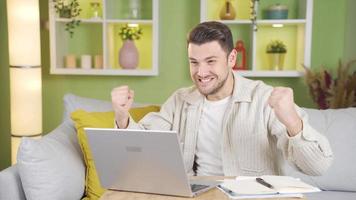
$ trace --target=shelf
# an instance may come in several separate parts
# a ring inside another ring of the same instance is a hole
[[[210,0],[202,0],[201,3],[201,18],[203,18],[207,20],[220,20],[219,14],[224,4],[224,1]],[[234,23],[233,21],[237,21],[237,23],[244,21],[250,21],[250,0],[234,0],[232,1],[231,2],[233,7],[236,12],[236,20],[224,20],[224,22],[231,23],[229,22]]]
[[[236,72],[241,75],[247,77],[299,77],[303,76],[304,72],[300,71],[292,71],[294,70],[288,71],[261,71],[241,70],[237,70]]]
[[[282,41],[286,45],[287,51],[284,62],[284,69],[289,70],[301,70],[304,63],[304,43],[303,43],[305,36],[305,30],[304,26],[285,26],[281,28],[274,28],[270,26],[263,26],[258,29],[256,36],[256,58],[255,56],[256,62],[256,70],[269,70],[268,66],[269,62],[268,54],[266,52],[266,48],[268,44],[273,40],[278,40]]]
[[[101,19],[84,19],[78,18],[79,21],[80,19],[80,23],[103,23],[103,20]],[[66,23],[72,21],[71,19],[63,18],[56,18],[55,21],[58,22],[62,22]]]
[[[256,21],[258,25],[266,25],[279,24],[292,25],[305,24],[306,22],[306,20],[304,19],[286,19],[282,20],[284,19],[278,20],[269,20],[266,19],[262,20],[258,20]]]
[[[118,75],[137,76],[153,76],[158,75],[158,71],[146,70],[133,70],[113,69],[82,69],[78,68],[74,69],[62,68],[58,68],[51,70],[52,75],[53,74],[72,75],[110,75],[114,76]]]
[[[93,11],[93,7],[90,5],[93,3],[99,3],[98,14],[102,19],[103,17],[103,5],[105,0],[78,0],[79,6],[79,7],[81,10],[79,17],[79,18],[84,19],[88,19],[88,20],[92,18]],[[66,2],[65,0],[64,2]]]
[[[232,35],[234,39],[234,46],[236,46],[236,42],[240,40],[242,40],[243,41],[246,52],[250,52],[251,50],[252,43],[253,43],[251,35],[251,25],[249,24],[227,24],[231,31]],[[251,69],[252,67],[252,55],[248,53],[247,54],[247,69]]]
[[[236,12],[236,16],[234,20],[220,20],[220,12],[222,9],[225,1],[209,0],[200,0],[200,22],[215,20],[228,25],[232,32],[234,44],[239,40],[243,40],[247,58],[247,71],[239,71],[243,76],[258,77],[299,77],[303,75],[303,65],[309,67],[311,62],[312,19],[313,9],[313,0],[279,0],[255,1],[255,6],[251,8],[251,0],[231,0],[232,6]],[[287,47],[287,53],[286,53],[282,71],[274,71],[269,65],[269,54],[266,53],[266,46],[273,40],[281,40]],[[265,19],[266,15],[266,9],[278,3],[288,6],[288,15],[287,19]],[[256,13],[256,29],[253,24],[251,13]]]
[[[137,19],[105,19],[107,20],[99,19],[80,19],[78,17],[78,20],[80,20],[81,23],[105,23],[103,22],[112,23],[120,23],[143,24],[152,24],[153,22],[153,20]],[[61,18],[56,18],[55,21],[58,22],[62,22],[66,23],[72,21],[71,19]]]
[[[138,69],[143,69],[145,70],[152,69],[152,39],[151,41],[152,35],[152,25],[144,24],[139,24],[140,28],[142,28],[143,35],[141,36],[140,40],[134,40],[135,44],[139,52],[139,60]],[[107,46],[109,51],[107,67],[113,69],[120,69],[118,55],[118,53],[123,44],[123,42],[118,34],[121,27],[125,25],[125,23],[110,23],[107,27]]]
[[[74,33],[72,37],[65,29],[68,22],[73,20],[65,18],[59,18],[54,8],[52,0],[48,0],[49,4],[50,45],[51,62],[50,73],[68,75],[72,74],[79,75],[112,75],[143,76],[154,76],[158,75],[158,34],[159,0],[140,0],[140,15],[133,18],[127,15],[130,9],[129,7],[131,0],[99,0],[94,2],[99,2],[99,9],[97,9],[99,18],[90,18],[94,15],[92,6],[93,1],[82,0],[78,0],[80,6],[79,7],[82,11],[77,19],[81,21],[79,25],[74,28]],[[138,24],[143,30],[143,34],[139,40],[134,41],[139,53],[138,65],[136,69],[124,70],[119,64],[119,50],[122,46],[123,42],[119,36],[120,28],[127,24]],[[91,69],[80,69],[82,55],[91,55]],[[100,55],[102,58],[102,69],[93,69],[93,65],[95,65],[95,61],[101,60]],[[76,63],[76,68],[65,68],[65,58],[67,58],[69,63]]]
[[[133,19],[108,19],[106,20],[105,21],[105,22],[110,23],[121,23],[136,24],[151,24],[154,22],[151,20],[147,20],[141,19],[143,20]]]
[[[251,20],[215,20],[225,24],[252,24]]]
[[[139,19],[152,20],[154,15],[153,10],[153,4],[155,0],[141,0],[140,16],[135,16],[135,14],[129,11],[132,10],[129,8],[131,3],[130,1],[132,0],[106,0],[106,8],[105,6],[106,14],[106,19]]]
[[[288,25],[305,24],[306,22],[306,20],[304,19],[284,19],[274,20],[265,19],[261,20],[257,20],[256,23],[259,25],[266,25],[279,24],[283,24]],[[250,20],[215,20],[217,21],[226,24],[252,24],[252,21]]]
[[[260,19],[264,19],[266,15],[266,9],[267,9],[272,5],[279,3],[287,6],[288,10],[288,19],[307,19],[307,13],[306,11],[310,4],[308,6],[308,0],[269,0],[267,1],[259,1],[258,6],[257,17],[258,21]]]
[[[93,41],[92,37],[93,38],[103,38],[103,32],[102,25],[96,23],[92,24],[86,23],[82,24],[78,27],[77,27],[73,36],[74,37],[70,37],[69,33],[65,31],[65,23],[55,23],[55,35],[57,36],[53,42],[55,42],[57,48],[51,50],[51,56],[52,64],[56,68],[60,68],[64,66],[64,62],[65,56],[70,55],[76,55],[76,60],[77,66],[80,66],[80,55],[89,55],[93,56],[98,55],[103,55],[103,45],[102,40]]]

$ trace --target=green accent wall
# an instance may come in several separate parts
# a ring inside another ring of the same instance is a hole
[[[346,24],[345,38],[344,40],[345,44],[344,53],[344,60],[346,61],[354,59],[356,59],[356,12],[355,13],[356,5],[356,1],[354,0],[347,0],[347,4],[346,6],[347,10],[346,19],[345,25]]]
[[[340,0],[336,1],[330,0],[314,0],[313,24],[312,47],[312,67],[318,67],[323,64],[327,68],[336,68],[337,66],[338,60],[343,58],[344,52],[344,38],[346,27],[345,28],[346,10],[347,12],[346,3],[347,0]]]
[[[9,86],[9,71],[8,64],[9,66],[8,44],[7,37],[8,39],[7,27],[6,0],[0,0],[0,14],[1,12],[0,19],[0,171],[10,165],[11,161],[10,140],[10,102],[9,104],[10,99]]]
[[[186,48],[186,33],[199,22],[199,0],[160,0],[159,34],[159,76],[153,77],[109,76],[89,76],[55,75],[49,75],[49,32],[45,29],[41,30],[43,89],[43,127],[44,133],[48,133],[60,124],[63,110],[62,99],[63,95],[70,92],[77,95],[101,99],[110,100],[110,89],[125,83],[135,90],[135,101],[142,102],[163,103],[172,92],[181,87],[191,85]],[[312,41],[312,67],[316,68],[323,64],[330,68],[334,68],[339,58],[344,56],[344,48],[346,8],[346,0],[314,0],[313,36]],[[9,81],[7,35],[6,15],[2,14],[0,18],[0,107],[0,170],[10,165],[10,146]],[[274,85],[288,86],[293,88],[295,92],[295,101],[301,106],[314,107],[302,78],[263,78],[262,80],[269,84]],[[41,20],[48,20],[48,1],[40,0]],[[6,13],[6,0],[0,0],[0,13]]]

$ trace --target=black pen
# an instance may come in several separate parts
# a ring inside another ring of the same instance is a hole
[[[274,187],[270,184],[266,182],[266,181],[261,178],[257,177],[256,180],[257,182],[271,189],[274,189]]]

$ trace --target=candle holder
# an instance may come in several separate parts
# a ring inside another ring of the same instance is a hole
[[[101,9],[100,2],[94,1],[90,3],[91,11],[90,16],[91,14],[90,18],[93,19],[101,19],[100,10]]]
[[[91,59],[91,55],[82,55],[81,58],[81,68],[84,69],[90,69],[92,64]]]
[[[141,0],[130,0],[129,3],[129,7],[128,18],[131,19],[140,19],[141,17]]]

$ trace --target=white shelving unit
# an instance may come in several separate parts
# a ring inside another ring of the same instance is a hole
[[[101,0],[102,15],[101,19],[92,19],[84,17],[78,18],[81,21],[79,27],[74,28],[74,35],[72,39],[65,29],[65,25],[71,19],[59,18],[55,11],[52,0],[49,0],[49,14],[50,36],[50,55],[51,61],[50,74],[80,75],[114,75],[137,76],[154,76],[158,75],[158,26],[159,0],[141,0],[142,5],[140,9],[151,9],[149,16],[146,16],[139,19],[131,19],[119,16],[121,11],[116,4],[120,4],[124,5],[125,0]],[[118,35],[118,28],[126,24],[139,24],[143,29],[143,35],[140,40],[135,41],[137,47],[139,51],[140,57],[139,66],[135,69],[122,69],[118,63],[118,50],[121,46],[122,42]],[[103,55],[103,69],[94,69],[94,67],[87,69],[80,68],[80,55],[88,54],[92,56],[92,63],[94,66],[94,55]],[[64,65],[65,56],[69,54],[75,54],[77,59],[77,68],[66,68]],[[81,3],[89,5],[90,1],[83,0],[79,0],[79,4]],[[150,8],[142,8],[148,4]]]
[[[226,24],[231,28],[233,33],[238,32],[237,37],[244,34],[240,29],[243,28],[248,29],[249,35],[244,42],[249,43],[247,52],[248,62],[248,70],[239,70],[239,73],[244,76],[253,77],[298,77],[303,76],[302,66],[310,67],[311,59],[312,18],[313,8],[313,0],[281,0],[280,3],[289,3],[294,1],[298,8],[289,8],[289,12],[292,9],[296,9],[292,18],[276,20],[268,19],[263,19],[261,16],[264,8],[261,9],[259,4],[261,1],[256,1],[255,12],[258,13],[258,17],[254,25],[250,19],[246,19],[224,20],[220,20],[215,12],[219,12],[224,2],[223,0],[219,2],[221,7],[217,6],[217,1],[211,0],[200,0],[200,21],[219,21]],[[265,50],[267,45],[266,42],[266,38],[270,38],[270,40],[280,39],[279,37],[283,38],[289,42],[289,46],[287,43],[286,69],[282,70],[272,70],[268,68],[266,60]],[[246,0],[233,0],[235,10],[238,3],[241,8],[241,2],[246,4]],[[233,35],[235,43],[237,39],[236,35]],[[253,31],[256,27],[253,26],[257,26],[257,31]],[[274,28],[274,26],[279,26],[279,28]],[[269,1],[263,1],[265,4]],[[249,10],[249,7],[244,8]]]

